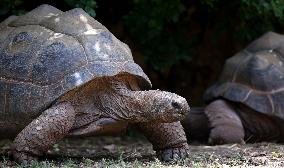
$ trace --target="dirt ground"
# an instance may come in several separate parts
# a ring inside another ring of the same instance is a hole
[[[150,143],[145,138],[141,137],[118,136],[116,137],[97,137],[78,139],[66,139],[55,145],[53,147],[43,159],[49,161],[51,160],[59,163],[65,160],[72,159],[79,164],[82,160],[87,158],[93,162],[93,166],[83,166],[78,167],[109,167],[96,165],[103,160],[108,159],[119,162],[121,161],[126,162],[125,166],[131,164],[134,162],[144,163],[157,162],[154,152]],[[197,144],[193,145],[192,143],[190,146],[191,150],[189,158],[173,163],[160,164],[155,167],[233,167],[284,167],[284,144],[266,143],[257,143],[258,144],[235,145],[209,146]],[[12,142],[8,140],[2,140],[0,143],[0,153],[2,157],[0,161],[0,167],[12,167],[16,164],[8,158],[7,153]],[[121,166],[114,165],[114,167],[119,167]],[[138,166],[132,166],[135,167],[140,167]],[[144,167],[148,166],[140,166]]]

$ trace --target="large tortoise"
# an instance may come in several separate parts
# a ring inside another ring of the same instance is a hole
[[[11,16],[0,24],[0,138],[15,138],[12,153],[15,159],[21,162],[28,162],[38,157],[52,145],[66,136],[89,136],[119,133],[131,124],[142,131],[151,142],[159,157],[163,160],[183,157],[187,155],[188,147],[183,129],[179,122],[189,110],[189,106],[184,98],[172,93],[156,90],[145,91],[151,88],[151,83],[140,67],[134,63],[130,50],[127,45],[117,39],[101,24],[79,8],[63,12],[49,5],[42,5],[22,16]]]
[[[204,138],[208,135],[210,144],[237,143],[264,141],[269,141],[284,142],[284,67],[283,63],[284,59],[284,36],[273,32],[268,32],[253,42],[246,48],[227,60],[222,73],[217,83],[216,83],[207,90],[204,96],[206,102],[209,103],[204,110],[191,110],[187,118],[183,122],[187,134],[200,138]],[[201,116],[205,114],[210,123],[207,123],[206,118]],[[202,124],[202,127],[197,127],[196,124]],[[206,127],[211,130],[207,132]]]

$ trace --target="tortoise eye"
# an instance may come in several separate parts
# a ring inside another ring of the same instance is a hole
[[[31,41],[32,39],[32,37],[26,32],[22,32],[18,34],[14,37],[12,42],[14,43],[27,42]]]
[[[171,104],[173,108],[178,109],[182,108],[181,107],[179,103],[175,101],[174,100]]]

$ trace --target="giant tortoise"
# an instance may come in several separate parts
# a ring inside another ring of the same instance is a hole
[[[63,12],[56,8],[49,5],[42,5],[21,16],[12,16],[0,23],[0,138],[14,138],[12,150],[13,157],[20,162],[30,162],[43,154],[50,147],[61,139],[67,136],[88,136],[112,134],[120,132],[130,125],[134,126],[144,133],[153,145],[154,149],[162,160],[169,160],[186,156],[188,151],[188,147],[183,129],[179,121],[190,110],[187,101],[183,98],[173,93],[151,89],[151,82],[140,67],[134,63],[130,50],[127,45],[117,39],[101,24],[82,10],[78,8]]]
[[[187,134],[192,137],[200,138],[200,139],[209,137],[209,143],[213,144],[236,143],[267,141],[284,142],[284,67],[283,63],[284,59],[284,36],[273,32],[268,32],[226,61],[223,71],[218,81],[206,91],[204,96],[205,100],[208,104],[204,109],[192,109],[188,116],[183,122]]]

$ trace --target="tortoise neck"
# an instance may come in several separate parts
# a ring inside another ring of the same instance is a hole
[[[116,120],[124,120],[130,122],[141,122],[148,121],[149,117],[148,115],[147,117],[147,111],[151,110],[151,104],[147,103],[149,102],[149,98],[146,98],[146,94],[145,91],[133,91],[126,87],[124,84],[114,83],[112,88],[104,92],[102,92],[97,96],[97,100],[94,101],[98,103],[98,106],[102,114],[106,117],[110,117]]]

